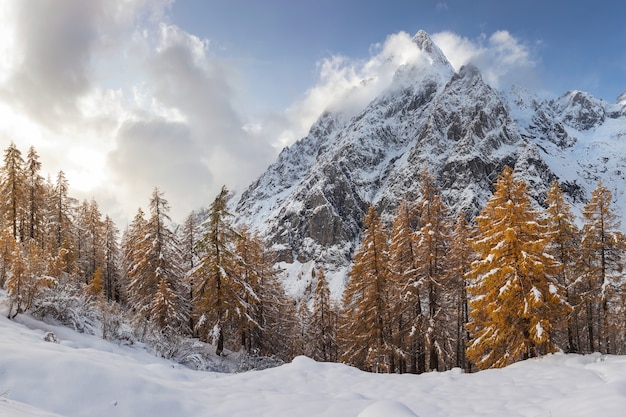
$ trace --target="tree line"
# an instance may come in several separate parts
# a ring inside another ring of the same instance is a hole
[[[420,199],[400,202],[389,229],[372,205],[366,215],[361,245],[356,252],[341,302],[332,301],[324,269],[313,268],[311,295],[294,301],[285,294],[272,250],[255,232],[237,223],[228,209],[229,191],[224,187],[208,208],[191,213],[179,227],[169,219],[169,203],[157,187],[150,196],[147,214],[140,208],[122,234],[94,200],[79,202],[68,195],[69,184],[61,170],[54,181],[42,178],[38,154],[31,146],[25,159],[13,143],[5,151],[0,174],[0,283],[7,291],[10,318],[25,311],[47,315],[82,330],[81,317],[101,322],[101,336],[114,339],[122,337],[122,321],[128,324],[133,338],[148,343],[162,356],[176,357],[184,340],[200,340],[212,345],[217,356],[235,350],[288,360],[301,353],[321,361],[343,362],[374,372],[422,372],[460,367],[468,371],[500,366],[553,351],[625,353],[623,266],[625,239],[619,231],[619,220],[611,208],[611,193],[600,183],[583,211],[582,228],[577,223],[556,182],[546,196],[545,209],[538,210],[530,200],[526,184],[506,169],[495,184],[495,194],[472,224],[461,214],[453,217],[433,179],[425,170],[421,175]]]
[[[611,208],[612,194],[600,182],[582,212],[582,228],[578,225],[556,181],[546,195],[545,209],[538,209],[529,196],[527,183],[514,177],[512,168],[505,168],[495,184],[495,192],[473,224],[469,224],[462,212],[453,219],[428,171],[421,174],[421,197],[415,202],[403,202],[398,206],[391,230],[386,229],[373,205],[366,214],[362,244],[356,253],[344,294],[337,335],[341,352],[340,360],[372,372],[421,372],[461,367],[467,371],[505,366],[517,361],[553,352],[624,354],[626,350],[624,254],[626,243],[618,217]]]

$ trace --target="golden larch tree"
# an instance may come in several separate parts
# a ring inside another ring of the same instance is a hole
[[[392,368],[392,351],[388,291],[388,255],[387,232],[374,206],[370,205],[364,220],[364,230],[362,242],[354,257],[354,263],[348,274],[348,280],[343,297],[343,307],[342,324],[340,324],[342,351],[341,361],[374,372],[389,372]]]
[[[622,339],[624,334],[623,314],[613,314],[618,310],[623,311],[623,303],[621,299],[624,263],[625,237],[619,229],[621,223],[618,216],[611,209],[612,193],[602,183],[598,183],[583,211],[583,222],[581,246],[581,264],[583,287],[586,291],[583,298],[586,308],[587,320],[587,329],[590,351],[599,351],[603,353],[614,353],[615,337],[621,334]]]
[[[559,264],[554,258],[546,253],[549,236],[530,200],[525,182],[514,179],[512,169],[507,166],[497,180],[494,194],[476,220],[479,231],[472,243],[480,258],[473,263],[467,275],[471,282],[468,288],[470,313],[469,329],[472,337],[468,345],[467,356],[477,368],[503,367],[516,361],[555,351],[556,347],[552,339],[552,334],[561,324],[569,311],[564,289],[556,280]]]

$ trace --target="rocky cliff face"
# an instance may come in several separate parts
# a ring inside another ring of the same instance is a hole
[[[444,198],[454,211],[462,210],[471,215],[477,214],[490,196],[494,181],[506,165],[514,166],[516,175],[526,178],[535,199],[541,204],[551,182],[558,179],[574,204],[583,204],[599,179],[612,188],[617,202],[626,203],[623,195],[626,171],[626,98],[612,105],[581,92],[569,92],[554,100],[543,100],[524,90],[514,89],[505,93],[496,91],[486,84],[477,68],[468,65],[455,72],[445,57],[424,31],[419,31],[414,40],[422,52],[422,62],[398,70],[390,87],[357,115],[349,119],[342,114],[325,113],[312,127],[307,136],[284,150],[264,174],[243,193],[236,209],[239,218],[251,224],[269,239],[285,261],[321,261],[331,266],[347,266],[359,241],[363,217],[368,205],[373,202],[389,219],[401,198],[418,198],[419,172],[427,167],[442,189]]]

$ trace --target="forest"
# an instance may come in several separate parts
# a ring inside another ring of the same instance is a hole
[[[148,213],[139,208],[131,223],[121,232],[94,200],[80,202],[69,195],[69,184],[61,170],[54,180],[43,178],[37,151],[31,146],[25,158],[13,143],[5,151],[0,174],[0,285],[6,290],[10,318],[24,312],[120,343],[146,343],[156,354],[189,365],[198,364],[196,343],[204,343],[211,347],[211,355],[222,356],[230,352],[243,352],[250,357],[269,358],[276,364],[302,354],[319,361],[342,362],[371,372],[416,373],[461,368],[468,372],[497,367],[553,352],[624,354],[626,350],[624,255],[626,239],[620,228],[620,220],[611,206],[612,193],[599,182],[577,220],[556,181],[548,192],[541,208],[529,197],[528,185],[506,167],[494,185],[494,194],[475,220],[451,213],[428,171],[421,172],[419,199],[401,202],[391,223],[386,225],[372,204],[365,217],[361,244],[355,253],[341,302],[333,302],[321,263],[315,269],[311,299],[290,299],[284,292],[275,254],[262,238],[228,212],[229,191],[224,187],[207,209],[192,212],[179,227],[169,217],[170,205],[157,187],[148,200]]]

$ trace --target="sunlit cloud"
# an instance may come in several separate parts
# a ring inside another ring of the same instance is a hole
[[[417,65],[421,55],[411,36],[403,31],[389,36],[384,43],[372,45],[369,59],[357,60],[342,56],[331,56],[318,63],[318,81],[304,95],[281,114],[267,120],[260,130],[257,125],[256,131],[275,138],[273,144],[278,148],[282,148],[305,136],[311,126],[324,111],[335,111],[342,112],[349,116],[356,114],[391,84],[394,74],[402,65]],[[497,31],[487,38],[486,34],[473,41],[451,32],[442,32],[432,35],[433,41],[440,47],[454,69],[458,71],[462,66],[471,63],[477,66],[481,71],[485,80],[494,87],[501,88],[517,83],[524,85],[534,82],[536,77],[536,61],[528,47],[506,31]]]
[[[79,198],[96,198],[101,204],[101,209],[121,222],[131,218],[138,206],[146,206],[152,187],[159,186],[170,201],[174,219],[179,221],[193,209],[208,204],[223,184],[240,192],[273,161],[280,149],[303,137],[323,111],[337,111],[348,117],[356,114],[391,84],[398,68],[405,65],[419,65],[423,57],[409,34],[402,32],[390,35],[382,42],[371,46],[369,56],[363,59],[338,55],[329,56],[317,63],[317,81],[285,110],[270,110],[264,119],[252,120],[242,113],[241,73],[236,63],[220,57],[210,40],[196,36],[168,22],[167,13],[172,0],[32,0],[0,3],[0,140],[5,148],[12,141],[25,152],[31,144],[37,148],[47,175],[53,178],[63,169]],[[473,41],[445,31],[432,36],[456,69],[469,62],[475,63],[493,86],[501,86],[532,71],[535,64],[528,47],[503,30]]]

